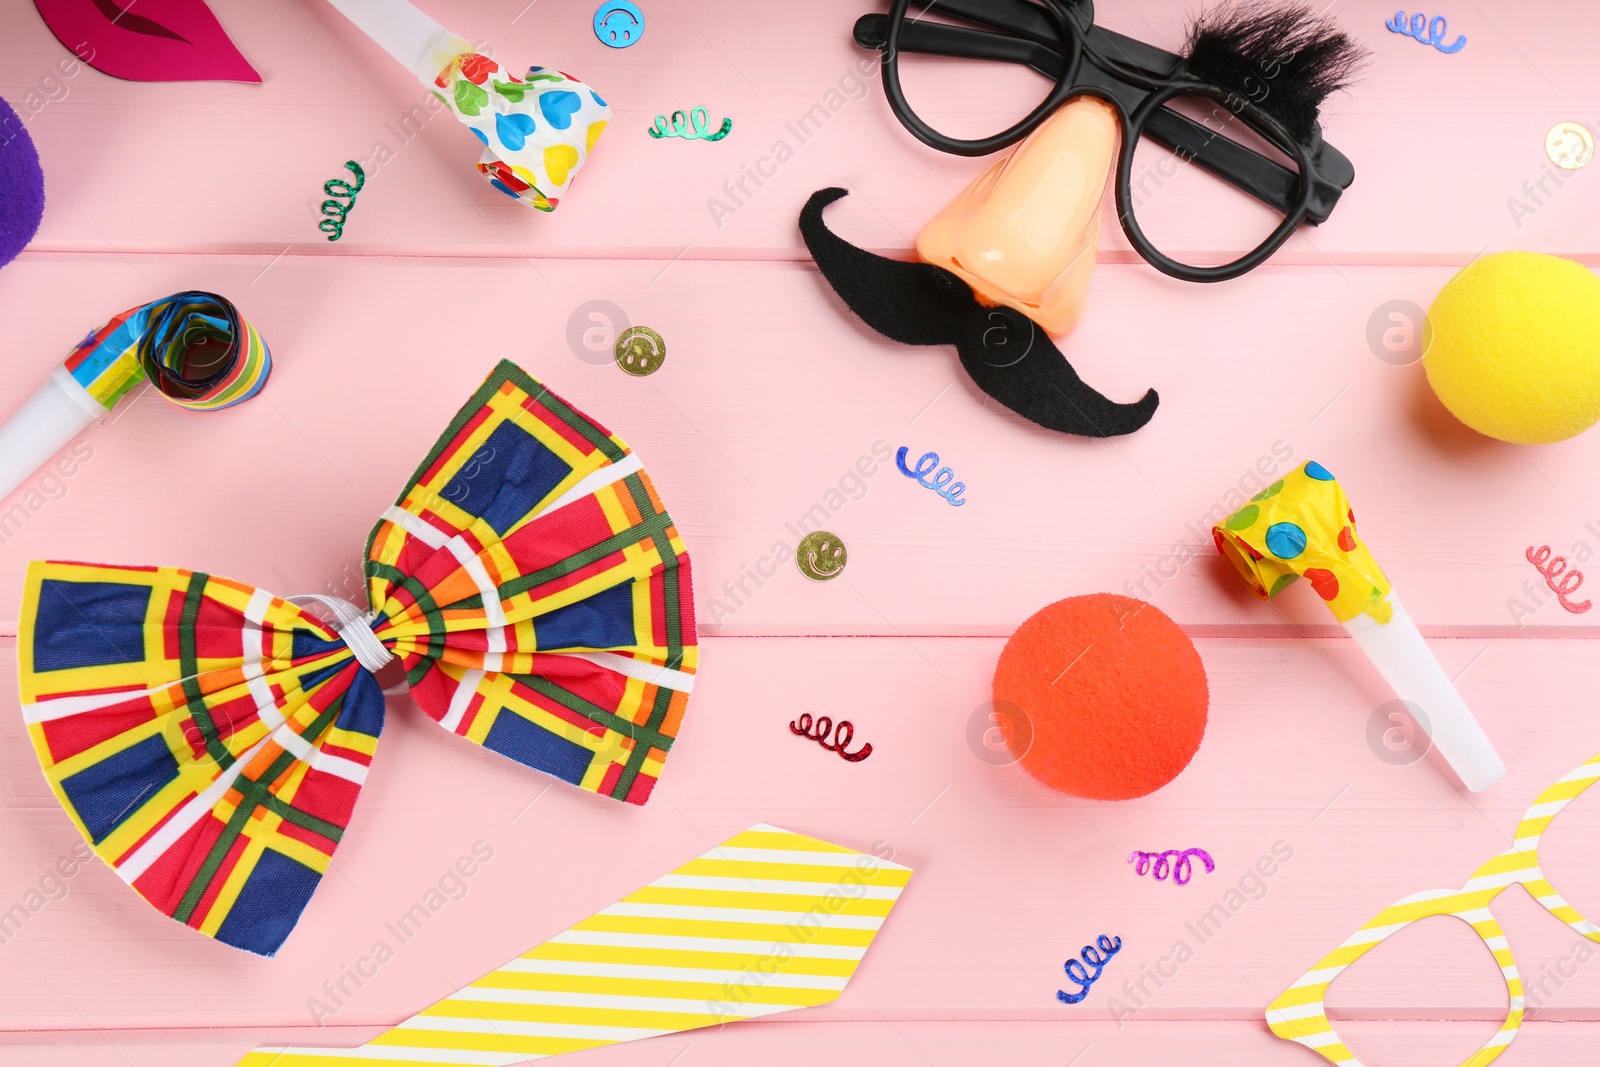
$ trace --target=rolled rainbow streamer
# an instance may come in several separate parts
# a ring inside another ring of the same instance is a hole
[[[1311,460],[1259,493],[1212,530],[1217,548],[1257,596],[1266,601],[1303,576],[1401,699],[1422,713],[1417,720],[1470,791],[1479,792],[1504,776],[1504,764],[1422,637],[1372,553],[1357,536],[1354,512],[1332,473]]]
[[[270,353],[257,330],[224,297],[201,291],[185,291],[125,311],[90,333],[0,430],[0,497],[8,494],[90,424],[108,413],[129,390],[146,379],[173,404],[195,411],[214,411],[233,406],[258,394],[271,371]]]

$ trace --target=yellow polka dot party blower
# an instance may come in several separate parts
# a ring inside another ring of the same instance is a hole
[[[248,400],[261,390],[271,370],[270,354],[260,336],[229,301],[213,293],[190,291],[174,294],[125,311],[88,334],[36,392],[0,428],[0,498],[10,493],[89,425],[102,418],[133,388],[147,380],[168,400],[189,410],[214,411]]]
[[[476,168],[490,184],[509,196],[544,211],[553,211],[609,122],[611,109],[589,85],[553,69],[533,66],[520,78],[405,0],[330,0],[331,4],[411,72],[478,138],[485,148]]]
[[[1402,701],[1411,706],[1417,720],[1466,787],[1477,793],[1503,777],[1504,764],[1430,649],[1366,545],[1357,539],[1355,518],[1345,494],[1330,472],[1313,460],[1266,488],[1212,530],[1217,548],[1260,599],[1267,600],[1303,576]]]

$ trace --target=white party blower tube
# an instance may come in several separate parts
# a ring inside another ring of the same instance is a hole
[[[1364,612],[1342,625],[1391,687],[1398,698],[1421,710],[1418,723],[1469,791],[1480,792],[1497,782],[1505,773],[1505,765],[1392,589],[1385,597],[1394,612],[1387,623],[1380,623]]]
[[[450,31],[406,0],[328,0],[332,5],[427,86],[432,86],[439,75],[458,56],[473,49],[472,44]]]
[[[81,432],[108,412],[61,365],[0,429],[0,498],[7,496]]]

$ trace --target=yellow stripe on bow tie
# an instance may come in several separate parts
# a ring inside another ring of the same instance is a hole
[[[357,1048],[262,1048],[249,1053],[238,1067],[418,1067],[422,1065],[492,1067],[827,1003],[838,998],[911,876],[911,869],[882,858],[759,824],[595,914]]]

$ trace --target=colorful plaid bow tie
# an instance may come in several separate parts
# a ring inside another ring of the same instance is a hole
[[[34,562],[27,571],[18,640],[20,699],[38,757],[54,792],[96,852],[159,911],[227,944],[271,956],[293,929],[343,835],[384,724],[385,703],[374,672],[398,658],[416,704],[451,732],[587,790],[641,805],[648,797],[678,729],[698,661],[688,556],[650,480],[627,445],[506,361],[500,364],[456,417],[368,538],[365,569],[372,614],[332,600],[336,623],[325,623],[289,602],[239,582],[174,568]]]

